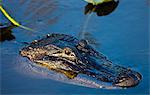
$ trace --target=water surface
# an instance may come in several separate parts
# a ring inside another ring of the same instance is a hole
[[[149,42],[148,33],[149,35],[148,26],[148,7],[147,0],[120,0],[120,4],[114,12],[109,15],[100,17],[93,13],[90,18],[86,28],[84,31],[90,34],[93,39],[96,39],[96,43],[100,43],[94,47],[104,54],[111,60],[115,63],[119,64],[126,67],[129,67],[141,73],[143,77],[142,81],[138,86],[131,88],[127,89],[113,90],[99,89],[95,89],[84,87],[68,84],[63,83],[48,79],[38,78],[41,76],[28,75],[17,67],[21,62],[19,59],[19,51],[24,45],[20,42],[30,42],[33,40],[38,39],[45,35],[49,33],[63,33],[72,35],[81,38],[79,35],[82,31],[85,23],[89,15],[84,15],[84,7],[88,4],[82,0],[68,0],[66,3],[66,0],[3,0],[4,6],[11,15],[13,17],[19,22],[28,27],[32,28],[37,32],[32,32],[19,28],[13,28],[13,35],[17,38],[11,41],[5,41],[0,43],[0,49],[1,55],[0,62],[1,71],[0,69],[1,77],[1,93],[4,94],[47,94],[51,95],[60,94],[82,94],[111,95],[121,94],[136,95],[148,95],[149,91],[149,69],[148,71],[149,63],[149,58],[150,52],[148,42]],[[0,12],[0,22],[9,22]]]

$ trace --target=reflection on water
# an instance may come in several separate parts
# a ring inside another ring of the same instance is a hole
[[[57,8],[57,1],[49,0],[28,0],[29,1],[25,3],[25,2],[27,0],[21,0],[23,1],[17,4],[19,4],[22,3],[22,4],[22,6],[26,8],[24,12],[23,13],[24,20],[28,22],[26,24],[29,26],[33,28],[35,28],[35,30],[40,31],[40,28],[41,30],[43,26],[43,28],[56,22],[58,18],[58,16],[54,17],[49,15],[52,15],[53,13]],[[24,2],[23,4],[22,2],[23,2]]]
[[[0,24],[0,42],[2,42],[6,40],[10,41],[11,40],[15,39],[15,37],[12,33],[12,29],[16,27],[17,26],[11,25],[13,24],[7,25],[9,24],[6,25]]]
[[[93,12],[97,13],[98,16],[103,16],[107,15],[111,13],[115,10],[119,3],[119,1],[115,2],[116,1],[109,1],[111,2],[106,2],[98,4],[99,5],[94,5],[90,3],[88,3],[85,7],[85,12],[83,13],[87,14],[91,14],[89,13]]]

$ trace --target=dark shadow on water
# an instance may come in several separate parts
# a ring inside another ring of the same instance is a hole
[[[85,11],[84,12],[85,14],[89,14],[93,12],[94,12],[99,16],[104,16],[108,15],[114,11],[118,5],[119,3],[119,1],[115,2],[116,1],[109,1],[111,2],[106,2],[96,5],[92,5],[94,4],[88,3],[85,7]]]
[[[7,41],[5,40],[10,41],[14,39],[15,39],[15,37],[12,33],[12,29],[16,27],[17,26],[15,26],[11,24],[3,25],[5,24],[0,24],[0,42]]]

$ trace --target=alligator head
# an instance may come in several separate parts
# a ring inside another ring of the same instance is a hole
[[[79,40],[74,37],[68,35],[62,34],[50,34],[52,35],[48,35],[42,39],[34,41],[27,46],[23,48],[20,52],[21,55],[28,58],[31,62],[39,67],[43,67],[49,70],[49,71],[53,71],[63,75],[69,80],[67,81],[75,82],[75,79],[80,78],[80,80],[78,80],[78,84],[84,85],[90,87],[102,88],[101,87],[107,88],[108,86],[113,87],[131,87],[136,85],[140,82],[141,78],[141,75],[137,72],[127,68],[114,64],[106,57],[102,54],[98,52],[91,47],[86,40]]]

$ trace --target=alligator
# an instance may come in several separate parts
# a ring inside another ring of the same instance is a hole
[[[135,86],[140,82],[142,78],[141,74],[129,68],[124,67],[117,64],[112,63],[106,56],[99,52],[94,49],[88,42],[88,41],[83,39],[79,40],[76,37],[64,34],[58,34],[53,33],[45,36],[39,40],[35,40],[30,43],[26,46],[21,49],[20,51],[20,55],[24,58],[30,61],[33,67],[35,67],[39,69],[45,69],[49,72],[54,72],[60,75],[65,76],[62,78],[58,79],[69,83],[95,88],[127,88]]]

